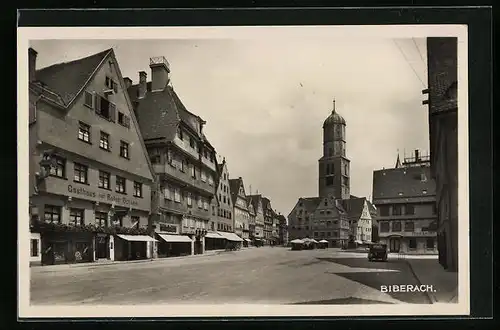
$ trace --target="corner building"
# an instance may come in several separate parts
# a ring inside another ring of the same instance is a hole
[[[154,177],[142,138],[114,51],[110,49],[88,57],[36,70],[37,51],[29,48],[29,92],[30,100],[29,117],[30,179],[31,259],[33,263],[50,264],[112,260],[144,259],[152,257],[154,239],[148,235],[149,216],[151,207],[151,187]]]
[[[204,134],[203,129],[206,123],[203,119],[187,110],[170,83],[170,66],[164,56],[150,58],[151,81],[147,81],[147,73],[143,71],[139,72],[139,84],[132,85],[131,78],[125,78],[129,95],[133,102],[134,109],[157,181],[152,192],[152,226],[159,241],[155,253],[160,257],[166,257],[205,253],[205,236],[208,232],[211,215],[210,206],[216,190],[216,152]]]
[[[378,235],[381,243],[387,244],[390,252],[413,254],[437,254],[437,234],[436,195],[435,182],[431,176],[429,157],[420,155],[417,149],[414,156],[405,158],[401,164],[398,156],[395,168],[378,170],[373,172],[373,202],[376,206],[378,213]]]

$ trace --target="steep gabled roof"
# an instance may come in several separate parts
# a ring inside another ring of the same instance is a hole
[[[65,107],[68,107],[73,101],[77,97],[108,55],[112,53],[113,49],[109,49],[87,57],[68,62],[59,63],[36,71],[36,79],[50,90],[56,92],[60,97]]]
[[[299,203],[301,202],[303,203],[303,207],[309,212],[314,212],[318,206],[322,199],[319,197],[309,197],[305,198],[301,198],[299,199]]]
[[[36,82],[31,84],[32,88],[42,87],[43,90],[42,95],[47,99],[67,109],[71,107],[74,101],[83,91],[107,58],[111,57],[117,71],[120,86],[124,92],[124,97],[130,110],[130,117],[138,135],[140,143],[144,153],[146,153],[146,160],[152,176],[152,181],[154,181],[154,170],[148,156],[140,126],[134,113],[132,102],[126,90],[124,80],[113,49],[111,48],[99,53],[83,58],[68,62],[59,63],[36,71],[35,74]]]
[[[229,179],[229,183],[231,198],[234,206],[235,204],[236,206],[237,195],[238,197],[239,190],[242,184],[243,183],[241,178],[236,178],[238,179]]]
[[[358,219],[361,217],[364,207],[366,199],[365,197],[360,197],[362,198],[354,198],[343,200],[342,199],[342,203],[344,207],[347,212],[350,219]]]

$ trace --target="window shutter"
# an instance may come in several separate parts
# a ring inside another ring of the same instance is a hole
[[[109,106],[109,116],[110,121],[115,122],[116,122],[116,105],[112,103],[110,103]]]
[[[101,114],[101,97],[99,95],[95,94],[94,97],[95,103],[94,101],[94,106],[96,113]]]

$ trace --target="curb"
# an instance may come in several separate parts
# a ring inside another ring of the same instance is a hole
[[[410,264],[412,263],[407,260],[405,260],[412,274],[417,281],[417,282],[419,286],[423,284],[422,283],[414,270],[412,265]],[[432,305],[433,304],[434,304],[438,302],[438,301],[434,294],[428,291],[425,291],[426,296]]]
[[[181,260],[193,258],[199,258],[206,257],[223,255],[224,253],[235,252],[239,251],[218,251],[214,252],[201,254],[185,256],[181,257],[170,257],[139,260],[118,261],[112,262],[106,262],[102,263],[94,262],[78,264],[70,264],[56,265],[54,269],[52,265],[46,266],[36,265],[38,266],[30,266],[30,268],[41,268],[45,270],[40,273],[45,273],[57,271],[58,269],[62,269],[81,268],[85,267],[90,268],[98,267],[119,265],[130,264],[145,263],[150,262],[159,262],[177,260]],[[66,266],[60,268],[57,266]]]

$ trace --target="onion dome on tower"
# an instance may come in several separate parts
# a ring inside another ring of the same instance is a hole
[[[335,105],[335,100],[333,100],[333,109],[329,117],[328,116],[324,122],[323,127],[332,125],[339,124],[346,125],[346,122],[344,118],[336,112]]]

